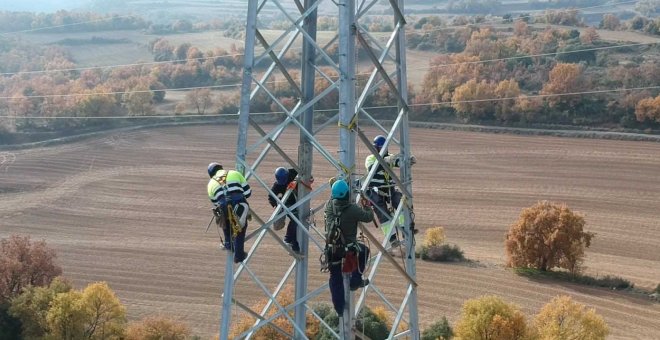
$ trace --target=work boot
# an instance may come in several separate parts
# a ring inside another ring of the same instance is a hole
[[[369,279],[361,279],[361,281],[356,283],[352,282],[350,284],[350,289],[351,291],[355,291],[360,288],[362,288],[369,284]]]
[[[234,263],[239,263],[243,261],[244,261],[247,256],[247,253],[243,252],[242,254],[234,254]]]
[[[299,244],[297,241],[291,242],[286,242],[285,240],[285,242],[290,249],[295,253],[300,253],[300,249]]]

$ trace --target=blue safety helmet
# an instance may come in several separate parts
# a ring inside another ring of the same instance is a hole
[[[288,184],[288,180],[289,172],[286,168],[282,167],[278,167],[275,171],[275,176],[277,184],[282,185],[286,185]]]
[[[331,197],[334,199],[346,199],[348,198],[349,190],[348,184],[343,180],[337,180],[332,186],[331,193]]]
[[[386,141],[386,137],[381,135],[379,135],[374,138],[373,143],[374,148],[378,151],[380,151],[384,145]]]
[[[209,177],[213,177],[217,171],[221,170],[224,168],[220,164],[216,162],[213,162],[209,164],[207,169],[209,176]]]

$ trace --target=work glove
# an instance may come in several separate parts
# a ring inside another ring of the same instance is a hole
[[[416,164],[416,158],[413,154],[410,158],[410,162],[411,166]]]

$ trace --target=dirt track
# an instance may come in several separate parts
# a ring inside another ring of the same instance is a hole
[[[635,295],[557,282],[537,282],[516,276],[504,268],[503,235],[521,209],[543,199],[562,201],[586,216],[588,229],[598,233],[585,262],[591,275],[619,275],[633,281],[638,287],[651,288],[660,283],[660,174],[660,143],[655,143],[506,135],[414,129],[412,140],[418,163],[414,169],[417,224],[422,228],[444,225],[450,242],[459,243],[469,258],[480,262],[478,266],[418,263],[421,317],[425,326],[444,314],[455,323],[463,300],[485,294],[496,294],[523,307],[530,316],[555,295],[568,294],[602,313],[612,330],[612,338],[660,339],[660,304]],[[195,334],[207,336],[217,333],[225,255],[217,249],[217,233],[203,234],[209,217],[205,168],[211,159],[233,162],[236,126],[195,127],[191,126],[124,132],[65,145],[12,152],[0,152],[0,238],[16,232],[42,238],[57,250],[66,275],[80,287],[92,281],[107,281],[127,306],[131,319],[150,314],[164,313],[176,315],[191,325]],[[253,268],[271,287],[290,264],[288,256],[270,239],[256,256]],[[393,270],[387,268],[378,275],[386,292],[398,289]],[[263,190],[255,190],[252,206],[265,217],[269,211]],[[321,182],[332,173],[317,153],[314,175]],[[315,254],[310,261],[311,288],[327,278],[318,272]],[[272,168],[281,163],[269,156],[258,174],[270,182]],[[285,152],[296,157],[297,133],[284,137]],[[238,294],[248,303],[261,294],[252,287],[238,287]],[[336,139],[328,132],[319,138],[329,146]],[[361,160],[367,148],[358,149]]]

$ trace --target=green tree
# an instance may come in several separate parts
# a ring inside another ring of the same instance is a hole
[[[52,302],[58,294],[69,292],[72,288],[71,284],[60,277],[53,279],[49,286],[45,287],[27,286],[20,295],[12,299],[11,306],[9,310],[9,314],[21,321],[22,326],[21,329],[21,334],[24,339],[41,339],[48,331],[48,325],[46,317]]]
[[[544,271],[557,267],[566,269],[573,273],[578,273],[583,260],[585,248],[590,246],[594,233],[584,231],[585,220],[582,216],[572,211],[564,204],[558,204],[546,201],[541,201],[531,207],[523,209],[517,222],[512,225],[506,236],[505,246],[508,259],[508,265],[512,267],[521,267],[534,268]]]
[[[607,325],[601,316],[596,313],[594,309],[587,310],[584,305],[575,302],[568,296],[558,296],[544,306],[535,319],[534,324],[539,340],[568,339],[601,340],[605,339],[609,332]]]
[[[528,332],[524,316],[516,306],[508,304],[498,297],[494,296],[484,296],[479,298],[466,301],[462,309],[461,317],[455,328],[455,334],[457,339],[468,340],[506,340],[527,339]]]
[[[49,330],[47,338],[52,339],[72,340],[77,339],[84,339],[84,332],[85,326],[84,324],[85,316],[80,306],[80,301],[83,294],[78,291],[74,290],[56,295],[46,316],[47,325]]]
[[[421,340],[450,340],[453,336],[453,332],[446,317],[444,317],[439,321],[434,323],[428,328],[423,331]]]
[[[91,340],[120,339],[124,337],[126,322],[125,309],[106,283],[95,283],[87,286],[82,292],[74,291],[58,294],[53,301],[46,317],[49,330],[49,337],[56,339],[87,339]]]
[[[86,323],[85,334],[88,339],[113,339],[120,338],[125,331],[126,323],[125,309],[113,292],[105,282],[90,284],[83,290],[81,298],[81,307],[86,317]]]

